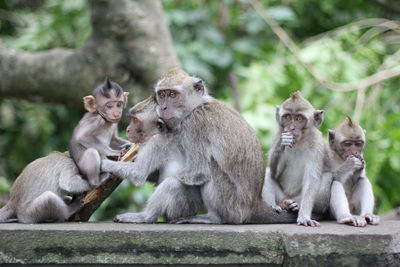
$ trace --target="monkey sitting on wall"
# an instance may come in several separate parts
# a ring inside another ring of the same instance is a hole
[[[100,168],[101,160],[110,155],[115,156],[120,153],[119,148],[130,143],[128,141],[118,137],[118,132],[117,125],[122,116],[123,109],[127,102],[128,92],[123,92],[122,88],[116,83],[111,81],[107,78],[105,82],[97,87],[89,96],[84,96],[84,105],[87,112],[79,122],[74,130],[68,147],[71,156],[77,165],[81,174],[86,177],[89,183],[93,188],[103,180],[108,177],[108,174],[104,174],[100,178]]]
[[[358,227],[364,227],[368,223],[374,225],[379,224],[379,217],[373,214],[374,202],[374,198],[371,184],[366,176],[365,165],[365,161],[363,157],[363,153],[365,146],[365,131],[348,117],[344,122],[339,125],[333,130],[329,130],[329,160],[328,162],[333,180],[331,191],[331,198],[330,202],[331,212],[335,219],[340,223],[344,223],[351,224]]]
[[[298,92],[294,92],[290,98],[285,101],[282,105],[277,107],[276,114],[276,119],[279,125],[279,129],[269,153],[269,167],[266,172],[265,182],[263,190],[263,199],[278,212],[285,210],[294,212],[298,212],[297,224],[307,226],[319,226],[319,223],[311,218],[312,212],[323,215],[328,212],[329,206],[329,196],[331,180],[328,176],[322,176],[324,155],[324,144],[321,132],[317,129],[321,124],[323,120],[323,111],[314,109],[312,105]]]
[[[161,182],[149,200],[148,205],[153,201],[155,209],[150,209],[140,213],[128,213],[117,216],[117,222],[146,223],[154,223],[162,210],[179,211],[181,202],[177,197],[182,196],[189,198],[197,197],[189,193],[188,189],[196,189],[201,195],[201,199],[208,213],[180,218],[176,217],[181,212],[176,212],[169,219],[177,223],[208,223],[215,224],[226,223],[230,224],[295,222],[296,217],[288,213],[276,213],[262,201],[261,194],[265,169],[263,159],[263,155],[260,143],[254,131],[238,112],[210,96],[207,88],[201,79],[189,75],[178,68],[169,71],[156,85],[156,113],[165,123],[167,131],[153,136],[141,148],[134,163],[116,162],[104,159],[101,166],[103,171],[112,173],[122,178],[128,178],[136,185],[143,184],[151,173],[167,165],[170,160],[176,161],[175,172]],[[197,213],[197,208],[193,207],[193,212]]]
[[[17,218],[20,223],[35,223],[49,221],[65,221],[81,207],[80,199],[76,199],[71,204],[70,194],[78,195],[90,190],[90,185],[81,177],[75,164],[67,153],[53,152],[47,156],[36,160],[27,165],[15,181],[10,192],[10,199],[6,205],[0,209],[0,222],[6,222],[10,219]]]

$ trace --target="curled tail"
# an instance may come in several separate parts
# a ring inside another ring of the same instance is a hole
[[[283,211],[279,213],[275,211],[267,204],[263,201],[260,201],[257,206],[254,210],[250,220],[248,223],[255,224],[267,224],[290,223],[296,223],[298,214],[296,213],[289,212]]]
[[[4,207],[0,209],[0,223],[8,222],[8,220],[15,218],[16,218],[16,215],[14,211],[10,206],[9,208],[8,202]]]

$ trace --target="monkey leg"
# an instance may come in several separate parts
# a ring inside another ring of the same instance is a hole
[[[17,213],[18,221],[22,223],[35,223],[45,221],[47,220],[64,221],[69,217],[70,213],[68,206],[65,203],[62,198],[50,191],[46,191],[39,196],[26,206],[23,211],[18,214]]]
[[[366,220],[368,224],[378,225],[380,220],[379,216],[373,215],[374,200],[372,188],[371,184],[367,178],[360,178],[357,183],[351,197],[351,203],[354,204],[355,209],[355,213],[358,214]]]
[[[137,213],[127,213],[119,215],[113,220],[116,222],[139,223],[153,223],[160,217],[164,217],[168,220],[176,219],[177,218],[195,215],[202,203],[199,188],[197,187],[183,185],[181,182],[174,178],[167,178],[157,186],[156,189],[149,199],[144,211]]]
[[[72,193],[77,194],[89,191],[91,188],[87,181],[82,178],[79,174],[68,175],[63,173],[60,178],[59,181],[59,185],[61,189],[69,193]]]
[[[333,181],[331,191],[331,196],[330,205],[332,214],[338,223],[347,224],[351,224],[357,227],[363,227],[367,224],[366,220],[359,216],[355,216],[350,213],[349,204],[342,183],[337,181]]]
[[[6,204],[5,206],[0,209],[0,223],[6,222],[10,219],[16,218],[16,214],[14,210]]]
[[[251,212],[250,208],[247,209],[240,206],[241,202],[237,200],[237,196],[235,199],[227,199],[223,197],[218,189],[215,185],[214,182],[210,181],[203,185],[201,189],[201,193],[204,204],[208,212],[207,214],[179,218],[171,222],[180,224],[187,223],[191,223],[195,224],[199,223],[204,224],[219,224],[223,223],[236,224],[242,224],[251,216]]]
[[[284,198],[286,196],[285,195],[280,187],[277,182],[273,179],[272,180],[270,168],[267,168],[266,171],[263,189],[262,192],[262,197],[265,202],[269,205],[277,212],[282,212],[282,206],[278,205],[277,201]]]
[[[97,186],[100,182],[100,169],[101,159],[99,154],[98,151],[93,148],[88,148],[83,154],[80,159],[78,163],[79,170],[80,170],[82,174],[86,175],[87,178],[90,185],[93,187]]]

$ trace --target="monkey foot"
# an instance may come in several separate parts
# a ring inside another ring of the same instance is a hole
[[[362,216],[367,222],[369,224],[374,225],[378,225],[380,221],[380,217],[375,215],[369,214]]]
[[[347,217],[343,217],[345,218],[338,219],[338,222],[342,224],[351,224],[356,227],[365,227],[367,224],[367,220],[360,216],[349,216]]]
[[[153,223],[153,221],[146,219],[143,213],[125,213],[116,216],[113,221],[115,222],[122,223]]]
[[[281,213],[283,209],[278,205],[272,205],[272,207],[271,205],[272,209],[278,213]]]
[[[282,201],[281,201],[280,205],[282,209],[293,212],[297,212],[299,209],[299,204],[294,200],[290,199],[286,199]]]
[[[303,218],[299,216],[299,218],[297,220],[297,225],[309,226],[314,227],[319,227],[320,225],[317,221],[307,218]]]

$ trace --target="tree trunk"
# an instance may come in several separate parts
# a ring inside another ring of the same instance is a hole
[[[82,106],[82,97],[90,93],[107,76],[120,84],[127,91],[132,92],[131,97],[135,102],[150,93],[154,84],[167,69],[180,65],[175,53],[160,1],[156,0],[121,0],[117,1],[99,0],[90,0],[92,33],[86,43],[79,49],[55,49],[33,53],[8,49],[0,46],[0,97],[8,96],[40,101],[62,103],[72,106]]]

